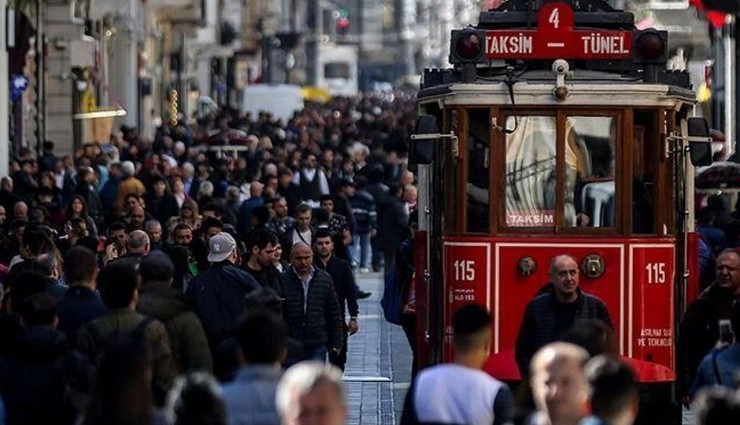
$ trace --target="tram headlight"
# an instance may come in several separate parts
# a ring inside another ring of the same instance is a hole
[[[452,31],[450,54],[449,62],[453,64],[466,63],[473,63],[482,62],[485,56],[484,53],[485,36],[484,32],[471,27],[464,28],[466,29]]]
[[[636,31],[633,36],[633,43],[634,61],[642,63],[667,63],[667,31],[659,31],[652,29],[642,31]]]

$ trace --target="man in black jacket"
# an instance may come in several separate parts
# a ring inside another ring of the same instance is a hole
[[[264,288],[269,288],[273,290],[278,294],[282,294],[282,289],[280,286],[279,273],[273,264],[273,260],[279,240],[277,236],[269,230],[259,229],[252,233],[250,238],[246,241],[247,247],[247,261],[242,263],[242,269],[249,273]]]
[[[676,355],[677,355],[677,392],[686,406],[690,403],[689,391],[697,371],[698,366],[702,359],[716,345],[720,338],[719,321],[723,319],[731,319],[732,303],[740,297],[740,254],[733,250],[725,250],[716,258],[716,280],[689,305],[681,323],[678,335]]]
[[[348,262],[333,255],[334,246],[331,234],[326,230],[318,230],[314,239],[314,249],[317,257],[314,262],[314,266],[327,272],[331,277],[338,296],[339,305],[343,328],[343,344],[341,352],[337,355],[330,355],[329,359],[331,363],[344,370],[347,359],[347,335],[353,335],[359,330],[358,321],[359,308],[357,301],[357,291],[354,276]],[[349,323],[345,323],[345,313],[348,309],[350,317]]]
[[[200,319],[213,351],[223,340],[234,336],[241,316],[246,312],[247,304],[247,296],[253,291],[260,287],[251,275],[237,267],[239,257],[236,242],[232,236],[227,233],[221,232],[209,238],[209,252],[207,259],[212,266],[198,275],[189,285],[186,295],[193,306],[193,309]]]
[[[302,360],[320,360],[325,361],[327,354],[334,356],[340,354],[343,343],[343,332],[342,319],[336,290],[329,274],[313,266],[313,253],[310,246],[302,242],[294,245],[291,251],[291,266],[281,276],[281,283],[283,288],[285,300],[283,311],[291,336],[304,344],[304,355]]]
[[[550,269],[552,288],[537,296],[527,305],[519,332],[516,340],[515,353],[516,361],[522,377],[528,376],[530,360],[537,350],[551,342],[557,341],[563,333],[577,323],[589,319],[599,319],[612,328],[612,323],[606,306],[603,301],[596,297],[582,292],[579,286],[579,268],[575,258],[569,255],[558,255],[551,260]]]

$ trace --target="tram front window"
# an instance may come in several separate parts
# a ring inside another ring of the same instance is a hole
[[[565,174],[561,176],[562,185],[558,186],[556,159],[558,150],[556,116],[520,116],[515,121],[514,117],[507,117],[506,127],[513,130],[506,138],[506,227],[554,228],[556,221],[557,189],[562,187],[562,221],[565,228],[584,227],[615,227],[615,162],[616,118],[601,116],[570,116],[565,120],[564,150]]]
[[[577,218],[575,223],[566,221],[566,226],[614,227],[616,222],[615,217],[616,204],[615,187],[615,162],[616,118],[599,116],[570,116],[566,122],[566,147],[565,151],[566,171],[566,198],[570,193],[575,197],[572,201]],[[570,212],[566,201],[566,218]]]
[[[556,126],[556,118],[551,116],[523,116],[517,117],[509,116],[506,121],[506,128],[515,130],[506,135],[506,183],[505,198],[507,227],[522,227],[553,228],[555,224],[554,216],[556,201],[556,155],[557,149]]]

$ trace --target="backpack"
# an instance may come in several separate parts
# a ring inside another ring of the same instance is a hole
[[[403,307],[403,303],[398,282],[397,270],[394,266],[388,273],[385,279],[383,297],[382,295],[381,304],[385,320],[392,324],[401,325],[401,315]]]
[[[94,347],[94,351],[89,357],[95,361],[99,360],[98,358],[107,345],[117,342],[128,340],[138,343],[142,342],[144,338],[144,333],[146,329],[156,319],[146,316],[131,332],[118,333],[118,332],[105,336],[104,337],[93,321],[88,326],[88,330],[92,339]]]

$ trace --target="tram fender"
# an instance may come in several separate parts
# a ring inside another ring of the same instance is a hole
[[[490,355],[483,369],[488,374],[502,381],[510,382],[521,380],[521,376],[516,363],[513,350],[505,350]],[[674,371],[662,365],[654,363],[622,356],[621,359],[626,363],[631,366],[637,378],[637,381],[641,383],[671,383],[675,380],[676,376]]]

